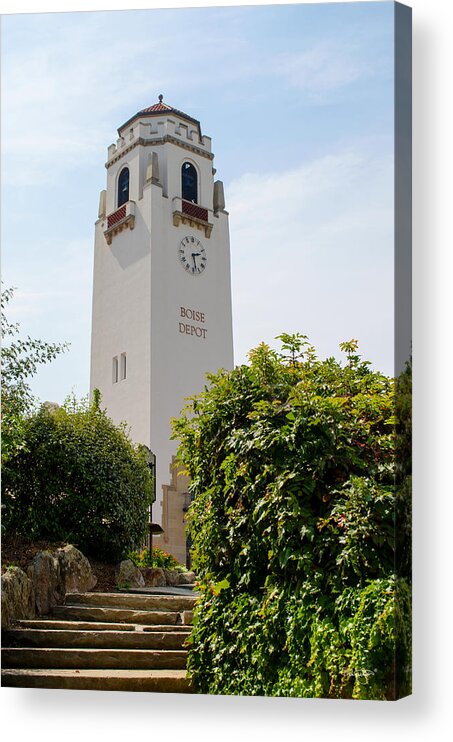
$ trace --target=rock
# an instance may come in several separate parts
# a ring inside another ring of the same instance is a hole
[[[128,559],[121,562],[118,567],[116,575],[116,583],[119,588],[145,587],[145,582],[143,576],[140,570],[131,560]]]
[[[179,584],[194,584],[196,579],[196,577],[195,573],[190,571],[185,571],[187,572],[183,572],[179,573]]]
[[[164,569],[166,584],[166,585],[170,586],[174,586],[178,585],[179,579],[179,575],[180,573],[174,570],[166,569]]]
[[[144,567],[146,568],[141,568],[141,572],[144,578],[145,584],[147,586],[166,586],[166,580],[164,570],[161,568],[154,568]]]
[[[90,590],[96,585],[97,579],[92,572],[90,562],[77,548],[72,545],[68,545],[63,548],[57,550],[56,555],[59,560],[64,587],[64,592],[85,592]]]
[[[182,624],[185,625],[192,625],[193,623],[193,611],[189,610],[186,610],[182,612],[181,616]]]
[[[54,606],[63,603],[66,592],[84,592],[93,588],[97,581],[91,570],[91,566],[87,558],[71,544],[54,552],[44,551],[37,553],[27,570],[27,574],[15,566],[9,569],[2,575],[2,627],[6,627],[13,619],[32,618],[36,615],[47,615]]]
[[[20,568],[15,566],[9,568],[1,577],[1,625],[2,629],[8,628],[13,620],[35,618],[35,602],[32,582]]]
[[[33,584],[35,599],[36,610],[39,615],[47,615],[55,605],[63,603],[65,595],[64,583],[61,572],[60,562],[56,554],[46,551],[42,551],[35,555],[31,565],[28,568],[27,573]]]

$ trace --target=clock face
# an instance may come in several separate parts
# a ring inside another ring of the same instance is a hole
[[[191,275],[200,275],[205,269],[207,261],[206,251],[202,244],[196,237],[190,236],[185,236],[180,243],[178,253],[180,262],[185,271]]]

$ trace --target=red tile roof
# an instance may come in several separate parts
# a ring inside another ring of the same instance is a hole
[[[161,112],[162,111],[170,111],[174,110],[173,108],[167,105],[160,101],[160,102],[142,110],[141,113]]]
[[[118,129],[118,133],[133,122],[135,119],[146,116],[154,116],[166,113],[173,114],[190,122],[196,125],[200,137],[201,139],[201,131],[200,122],[196,119],[173,107],[163,103],[163,96],[159,94],[159,102],[149,107],[143,109],[136,113],[129,119]]]

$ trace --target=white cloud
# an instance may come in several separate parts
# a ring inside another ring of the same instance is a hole
[[[229,165],[219,165],[219,173],[244,171],[249,143],[252,149],[250,162],[265,161],[267,148],[273,145],[265,128],[274,116],[267,103],[283,90],[286,104],[319,105],[371,71],[362,62],[366,49],[353,46],[361,35],[344,28],[339,35],[324,27],[309,39],[305,31],[288,43],[277,28],[255,26],[254,11],[217,9],[209,18],[202,10],[193,24],[179,13],[58,14],[6,20],[3,26],[2,75],[2,140],[5,260],[11,281],[22,289],[17,317],[23,319],[23,330],[41,338],[72,341],[71,352],[44,371],[53,387],[65,385],[65,379],[87,378],[89,350],[93,221],[96,213],[98,180],[103,178],[102,155],[115,136],[115,126],[163,91],[165,98],[197,116],[208,127],[208,114],[215,117],[214,143]],[[290,329],[309,331],[325,348],[335,350],[336,342],[373,326],[374,337],[388,330],[390,284],[388,262],[391,206],[384,196],[391,191],[390,162],[367,155],[365,149],[338,152],[308,164],[294,165],[299,133],[286,128],[284,116],[277,123],[291,169],[277,173],[250,172],[232,183],[227,193],[230,212],[237,359],[260,340]],[[319,149],[332,146],[337,130],[326,118],[330,111],[318,111],[315,124],[308,119],[308,134],[319,125]],[[43,182],[52,184],[48,213],[54,228],[46,235]],[[380,300],[375,286],[382,280],[380,325],[370,318],[369,303]],[[244,136],[233,142],[228,124],[237,111],[236,125],[244,115]],[[351,306],[359,300],[364,321],[358,325]],[[363,101],[351,98],[350,119]],[[187,65],[187,38],[193,51],[190,70]],[[253,129],[253,140],[246,129],[260,117],[260,125]],[[388,341],[383,336],[381,357],[387,353]],[[87,239],[66,244],[74,234]],[[41,391],[40,395],[55,399],[54,393]],[[23,188],[7,189],[9,183]]]
[[[133,108],[135,99],[140,98],[144,87],[143,75],[132,74],[133,69],[147,69],[147,90],[155,91],[172,78],[171,64],[166,75],[157,75],[149,61],[158,58],[173,46],[168,39],[137,38],[127,41],[117,34],[106,43],[109,33],[97,16],[85,17],[83,22],[74,20],[75,27],[68,25],[44,46],[39,39],[25,49],[19,48],[4,54],[3,63],[2,103],[3,113],[2,149],[4,161],[3,183],[24,186],[58,181],[64,171],[75,166],[91,163],[93,157],[115,134],[112,125],[118,110]]]
[[[289,83],[300,91],[305,91],[318,98],[335,90],[341,89],[362,77],[366,74],[366,70],[360,61],[357,47],[347,45],[342,45],[329,41],[322,41],[301,52],[283,54],[277,64],[277,72],[284,77]]]
[[[45,291],[40,292],[32,291],[24,291],[14,290],[14,298],[8,310],[9,319],[16,323],[31,318],[35,319],[45,314],[50,304],[59,298],[66,296],[64,291]]]
[[[357,337],[366,356],[382,369],[391,372],[393,347],[393,218],[392,189],[393,177],[391,159],[371,155],[357,148],[327,156],[284,172],[269,174],[248,173],[231,184],[227,192],[227,207],[231,213],[231,232],[236,363],[243,361],[248,350],[263,340],[272,343],[274,337],[282,332],[300,331],[310,335],[323,354],[336,354],[340,341]],[[240,317],[248,317],[245,324]]]
[[[355,60],[351,58],[351,54],[340,48],[336,48],[333,44],[323,43],[301,52],[283,55],[280,60],[278,71],[292,85],[300,91],[308,91],[317,96],[345,86],[362,76],[363,71]]]
[[[3,181],[5,185],[34,185],[38,183],[56,183],[67,169],[86,164],[116,135],[111,126],[123,112],[151,102],[144,94],[154,96],[161,90],[187,90],[181,70],[186,70],[187,28],[183,22],[168,23],[168,17],[157,14],[99,14],[71,15],[71,24],[65,19],[35,20],[36,26],[24,42],[3,52],[2,105],[2,148],[4,163]],[[367,71],[360,59],[360,50],[352,44],[329,40],[314,41],[301,51],[268,54],[266,49],[254,49],[252,55],[247,53],[247,36],[235,25],[233,16],[227,17],[225,28],[209,21],[197,23],[192,29],[193,62],[197,71],[191,79],[196,88],[224,85],[226,95],[240,96],[246,81],[248,96],[252,95],[258,81],[261,88],[266,80],[284,80],[298,91],[306,94],[309,102],[317,103],[336,90],[342,89]],[[228,33],[234,26],[237,36]],[[10,38],[6,25],[5,38]],[[124,17],[124,32],[120,19]],[[212,59],[216,64],[205,64]]]
[[[77,380],[73,388],[80,397],[88,392],[92,282],[92,239],[68,241],[58,247],[58,260],[32,260],[30,255],[20,264],[10,265],[7,273],[4,277],[6,285],[18,286],[7,312],[8,321],[19,322],[21,335],[39,338],[48,342],[67,342],[71,345],[68,350],[51,363],[42,366],[36,376],[31,379],[30,388],[41,398],[61,402],[70,391],[73,380]],[[55,247],[42,240],[34,245],[37,255],[49,255]]]

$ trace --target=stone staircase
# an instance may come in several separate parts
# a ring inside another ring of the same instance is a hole
[[[156,595],[118,592],[114,593],[75,593],[66,595],[65,603],[54,608],[51,616],[39,619],[17,621],[13,628],[3,634],[2,663],[2,687],[14,687],[65,688],[91,690],[111,690],[186,693],[193,692],[186,676],[187,640],[191,630],[192,610],[197,598],[191,595]]]

